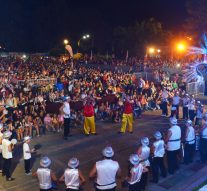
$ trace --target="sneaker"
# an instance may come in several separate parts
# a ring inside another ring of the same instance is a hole
[[[29,173],[25,173],[25,175],[31,175],[32,173],[30,171]]]
[[[162,114],[161,116],[166,116],[166,114]]]
[[[6,178],[6,181],[14,181],[16,179],[11,177],[10,178]]]

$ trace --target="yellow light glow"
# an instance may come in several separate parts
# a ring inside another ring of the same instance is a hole
[[[152,54],[156,51],[155,50],[154,48],[149,48],[149,53]]]
[[[177,45],[177,50],[181,52],[185,51],[186,49],[186,48],[185,44],[181,43],[180,43],[178,44]]]
[[[156,51],[159,53],[162,51],[159,49]]]
[[[64,39],[64,43],[66,46],[69,42],[67,39]]]

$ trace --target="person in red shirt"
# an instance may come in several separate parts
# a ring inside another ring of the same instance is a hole
[[[94,110],[95,100],[92,98],[87,97],[84,101],[84,106],[83,110],[84,116],[84,132],[88,137],[90,133],[94,135],[96,135],[96,129],[95,125]]]
[[[131,103],[130,99],[128,95],[124,104],[124,109],[122,119],[122,124],[121,129],[119,133],[125,133],[127,125],[128,123],[128,131],[131,133],[133,133],[133,112],[132,101]]]

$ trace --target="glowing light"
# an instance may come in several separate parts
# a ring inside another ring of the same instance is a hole
[[[179,63],[175,66],[178,68],[180,68],[180,64]]]
[[[162,51],[159,49],[156,51],[159,53]]]
[[[21,58],[24,58],[25,60],[26,56],[25,54],[21,56],[23,57]]]
[[[88,36],[83,36],[83,39],[86,39],[87,37]]]
[[[149,53],[152,54],[156,51],[155,50],[154,48],[149,48]]]
[[[85,36],[88,38],[90,38],[90,35],[88,34]]]
[[[63,41],[65,45],[66,45],[70,42],[66,39],[63,40],[65,41]]]
[[[180,44],[177,44],[177,50],[181,52],[185,51],[186,50],[186,46],[182,43],[178,43]]]

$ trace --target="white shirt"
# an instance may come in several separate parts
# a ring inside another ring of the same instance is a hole
[[[28,143],[25,142],[23,145],[23,154],[24,160],[27,160],[31,158],[30,148],[29,147]],[[27,152],[28,152],[28,153],[27,154]]]
[[[171,104],[175,105],[179,105],[180,101],[180,97],[178,96],[174,96],[173,99],[173,103]]]
[[[188,133],[187,137],[185,139],[188,144],[194,144],[195,142],[195,131],[193,127],[192,126],[188,126],[190,127],[187,127],[186,131],[188,129],[189,132]]]
[[[149,166],[150,166],[150,163],[148,159],[150,155],[150,148],[147,146],[141,146],[141,151],[142,149],[140,156],[139,154],[140,159],[142,162],[141,163],[144,167]]]
[[[37,175],[39,182],[40,189],[48,189],[52,188],[51,172],[51,170],[47,168],[38,168],[37,171]]]
[[[8,140],[7,139],[3,139],[2,142],[2,155],[4,159],[11,159],[13,157],[12,152],[9,151],[9,147],[11,144],[12,143]]]
[[[104,160],[96,162],[97,176],[97,184],[99,185],[95,186],[99,189],[103,189],[101,190],[107,189],[111,189],[115,187],[116,187],[116,175],[119,168],[119,166],[118,162],[114,161],[110,159],[104,159]]]
[[[202,119],[203,117],[203,109],[202,108],[198,108],[196,111],[196,118]]]
[[[181,130],[179,126],[175,125],[173,126],[168,130],[171,131],[172,134],[167,143],[167,150],[170,151],[174,151],[180,149],[181,139],[180,141],[181,137]]]
[[[67,188],[78,190],[80,185],[79,174],[78,169],[66,169],[64,173],[65,180],[65,184]]]
[[[195,110],[195,100],[194,99],[190,101],[189,100],[188,109],[191,110]]]
[[[131,177],[131,179],[128,183],[132,185],[140,181],[143,170],[143,165],[142,164],[138,164],[138,165],[133,167],[130,171]]]
[[[63,110],[64,114],[64,118],[70,118],[70,104],[68,102],[64,102]]]
[[[158,140],[153,143],[154,149],[154,157],[163,157],[165,153],[164,142],[163,140]]]
[[[201,138],[203,138],[207,139],[207,127],[203,129],[201,133]]]

